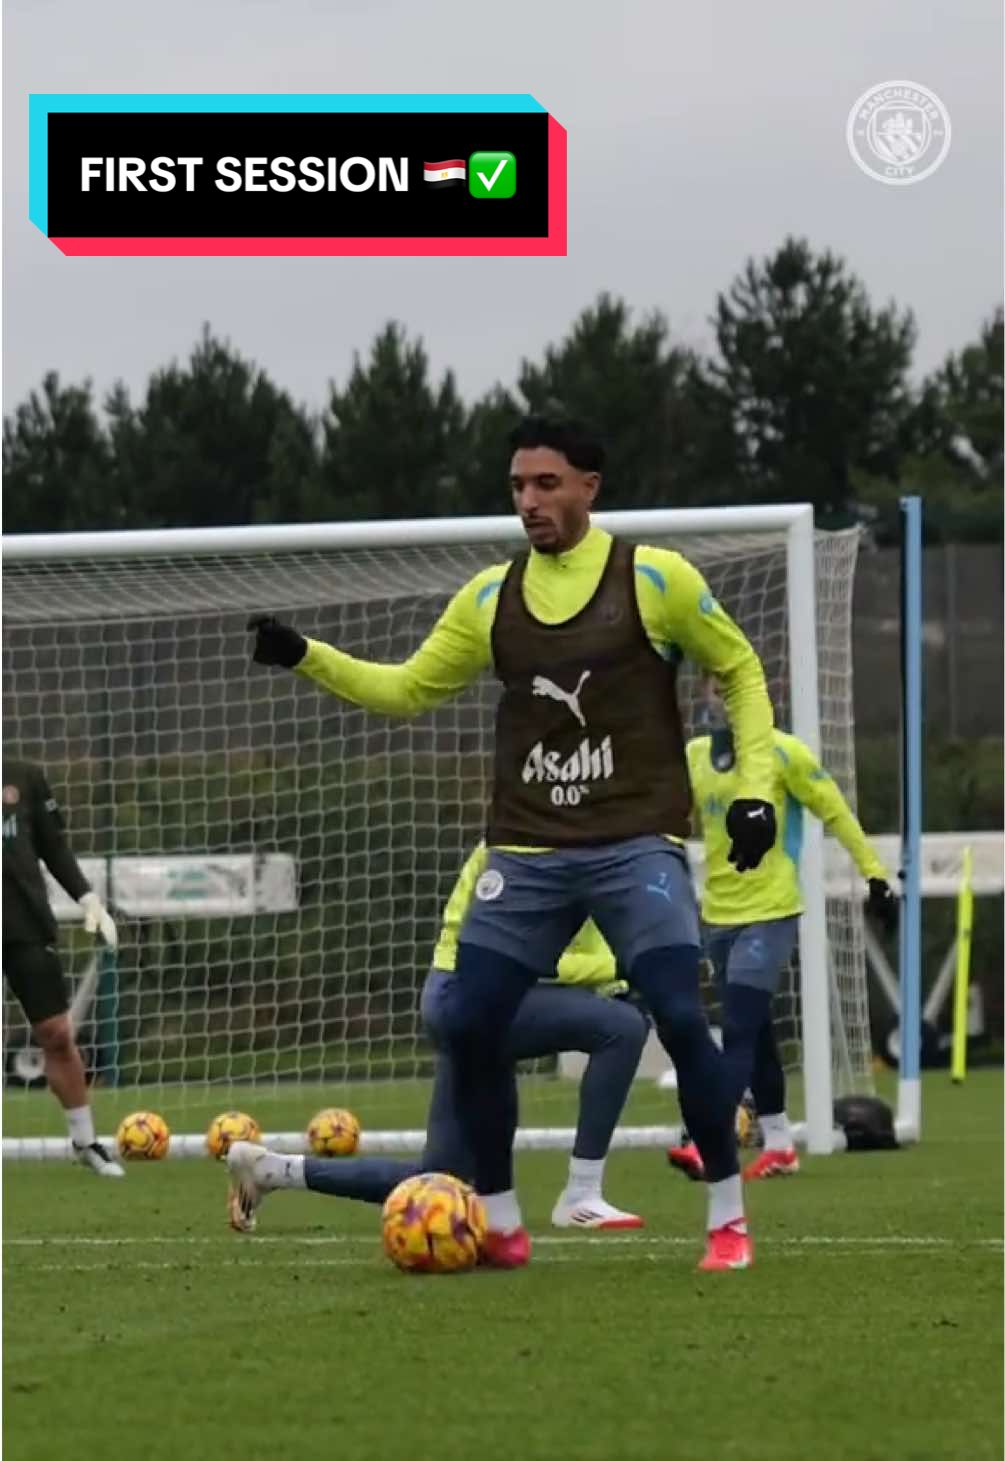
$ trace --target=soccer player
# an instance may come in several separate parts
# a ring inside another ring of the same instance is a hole
[[[57,928],[48,900],[39,858],[84,912],[84,928],[113,947],[117,944],[116,926],[99,898],[91,889],[67,843],[61,811],[39,767],[5,758],[2,769],[3,851],[2,965],[5,977],[23,1009],[34,1038],[42,1051],[47,1084],[63,1107],[74,1152],[81,1164],[102,1177],[123,1177],[124,1171],[96,1139],[83,1064],[74,1036],[62,967],[56,950]]]
[[[263,615],[252,620],[257,662],[284,665],[358,706],[405,717],[435,706],[490,668],[504,686],[496,717],[494,784],[487,830],[489,860],[461,934],[443,1033],[453,1056],[457,1105],[489,1220],[486,1260],[502,1267],[526,1263],[530,1249],[511,1175],[518,1095],[507,1036],[524,993],[550,971],[586,915],[593,917],[646,1005],[677,1070],[683,1117],[703,1156],[708,1178],[707,1269],[743,1268],[751,1261],[733,1128],[734,1108],[722,1056],[711,1039],[699,991],[700,943],[697,910],[681,843],[689,833],[690,792],[675,684],[676,661],[685,653],[719,677],[737,744],[737,792],[726,818],[737,870],[755,868],[774,841],[772,714],[760,663],[748,641],[712,596],[698,571],[676,552],[617,541],[589,520],[602,478],[603,448],[585,430],[568,422],[529,417],[510,434],[510,489],[530,545],[513,560],[480,571],[457,592],[427,639],[404,664],[365,663]]]
[[[743,1171],[746,1181],[795,1173],[800,1169],[785,1105],[785,1079],[771,1020],[771,1001],[794,948],[802,906],[798,865],[801,845],[803,807],[811,811],[850,854],[868,887],[867,912],[891,931],[897,921],[897,901],[887,873],[843,795],[808,747],[798,737],[775,730],[772,798],[779,840],[757,869],[741,878],[730,864],[724,813],[736,791],[737,768],[733,733],[724,718],[713,678],[705,684],[707,716],[712,731],[687,743],[687,761],[696,804],[699,809],[706,856],[706,877],[702,902],[703,941],[721,993],[723,1044],[737,1102],[750,1087],[764,1138],[764,1151]],[[704,1164],[695,1143],[689,1140],[667,1152],[672,1165],[697,1181],[704,1178]]]
[[[628,987],[618,979],[614,956],[593,923],[586,922],[559,961],[556,981],[534,984],[521,1004],[509,1032],[509,1058],[522,1061],[579,1049],[590,1056],[581,1082],[579,1118],[566,1184],[555,1205],[551,1219],[555,1227],[618,1230],[643,1227],[643,1219],[613,1206],[603,1198],[602,1181],[610,1140],[633,1081],[648,1033],[648,1022],[638,1008],[620,996]],[[489,857],[483,843],[469,858],[448,901],[421,1005],[424,1028],[438,1049],[424,1151],[418,1161],[378,1156],[338,1159],[287,1157],[253,1143],[235,1142],[226,1157],[232,1180],[228,1206],[231,1226],[239,1231],[254,1231],[256,1210],[264,1194],[282,1188],[303,1188],[334,1196],[381,1204],[399,1182],[424,1170],[446,1171],[470,1181],[473,1176],[472,1159],[455,1113],[455,1083],[451,1057],[442,1040],[443,1011],[456,963],[458,935]]]

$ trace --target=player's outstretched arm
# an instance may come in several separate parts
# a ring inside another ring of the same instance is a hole
[[[359,659],[320,641],[312,640],[268,614],[256,615],[248,622],[248,629],[256,634],[253,658],[256,663],[290,668],[329,692],[372,711],[398,717],[410,717],[431,708],[460,691],[490,664],[490,619],[479,604],[478,586],[484,575],[477,576],[453,598],[427,639],[409,659],[400,664],[385,664]]]
[[[828,833],[836,839],[851,856],[859,872],[868,884],[867,912],[891,932],[898,920],[897,901],[888,873],[851,808],[833,779],[806,744],[796,737],[789,735],[780,738],[780,751],[784,757],[783,778],[790,793],[819,818]]]
[[[738,776],[737,796],[727,811],[726,825],[733,844],[728,858],[740,872],[756,868],[776,841],[775,816],[770,794],[773,771],[773,714],[760,660],[746,637],[713,596],[700,573],[680,555],[667,553],[664,629],[667,643],[675,644],[717,678],[733,735]]]
[[[70,897],[80,905],[84,913],[84,927],[89,934],[99,933],[106,944],[114,948],[117,943],[117,931],[113,920],[98,896],[90,887],[68,843],[62,812],[40,768],[32,773],[31,810],[33,838],[37,854]]]

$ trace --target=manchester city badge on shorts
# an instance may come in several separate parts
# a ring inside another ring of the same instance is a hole
[[[481,901],[493,901],[501,895],[505,885],[505,880],[503,875],[498,869],[490,868],[480,875],[476,884],[475,891],[476,898]]]

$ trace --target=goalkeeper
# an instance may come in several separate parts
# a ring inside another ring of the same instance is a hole
[[[897,922],[897,901],[886,871],[841,792],[809,748],[795,736],[774,730],[774,803],[779,839],[757,869],[740,878],[728,860],[729,845],[723,814],[735,793],[736,771],[732,732],[726,724],[714,679],[706,679],[706,703],[712,733],[689,741],[687,759],[695,803],[700,812],[706,859],[706,875],[702,902],[703,944],[721,994],[724,1050],[737,1101],[750,1089],[763,1132],[764,1150],[743,1172],[745,1180],[797,1173],[799,1166],[785,1105],[785,1079],[771,1017],[771,1002],[795,945],[803,907],[798,872],[804,807],[817,816],[851,856],[868,886],[867,912],[891,932]],[[695,1180],[704,1179],[704,1165],[695,1143],[688,1140],[668,1152],[669,1163]]]
[[[115,924],[95,892],[90,888],[67,842],[62,815],[39,766],[4,758],[3,769],[3,898],[2,959],[4,974],[31,1027],[32,1036],[42,1050],[46,1082],[63,1107],[74,1154],[83,1165],[101,1177],[123,1177],[123,1169],[96,1139],[83,1062],[75,1039],[63,973],[56,947],[57,929],[39,863],[41,858],[55,879],[83,910],[85,931],[99,934],[111,948],[117,943]]]
[[[590,1056],[580,1087],[579,1117],[566,1186],[555,1204],[551,1220],[556,1227],[614,1230],[643,1227],[642,1218],[614,1207],[603,1198],[602,1179],[610,1141],[631,1086],[648,1033],[648,1023],[640,1010],[622,997],[628,986],[618,981],[614,957],[594,924],[586,922],[559,961],[556,980],[535,984],[522,1002],[509,1034],[509,1053],[515,1062],[577,1050]],[[265,1194],[281,1188],[303,1188],[334,1196],[381,1204],[401,1180],[427,1170],[447,1171],[471,1181],[474,1166],[455,1113],[455,1082],[451,1057],[441,1038],[443,1007],[456,963],[459,932],[489,858],[484,843],[469,858],[450,897],[421,1004],[423,1023],[438,1052],[424,1150],[418,1161],[379,1156],[338,1159],[287,1157],[253,1143],[235,1142],[226,1156],[232,1182],[228,1202],[231,1227],[240,1232],[254,1231],[257,1208]]]

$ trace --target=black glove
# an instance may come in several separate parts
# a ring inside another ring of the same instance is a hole
[[[728,858],[738,872],[755,869],[776,841],[776,821],[774,808],[770,803],[756,799],[736,799],[729,806],[726,817],[726,829],[732,843]]]
[[[885,932],[890,934],[896,931],[899,921],[898,900],[894,891],[884,878],[870,878],[868,882],[869,892],[866,904],[866,913],[881,925]]]
[[[248,620],[247,631],[258,631],[253,654],[254,662],[265,665],[277,665],[291,669],[300,663],[307,651],[307,640],[296,630],[279,622],[273,615],[257,615]]]

